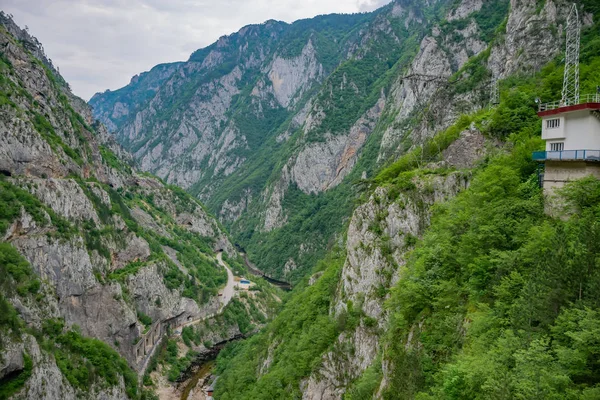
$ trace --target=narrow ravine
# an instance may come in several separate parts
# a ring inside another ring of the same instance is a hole
[[[277,287],[285,291],[291,291],[292,287],[291,283],[279,280],[266,275],[263,271],[259,270],[257,266],[250,261],[246,253],[242,250],[239,254],[241,255],[244,260],[245,264],[249,271],[251,273],[256,276],[259,276],[263,278],[272,285]]]
[[[219,264],[226,270],[228,279],[224,288],[220,291],[221,295],[219,298],[220,304],[219,310],[215,313],[203,316],[184,323],[173,328],[174,335],[179,337],[184,327],[191,326],[215,317],[221,314],[230,301],[232,300],[235,294],[235,278],[231,270],[223,260],[222,257],[222,252],[218,252],[216,258]],[[160,342],[153,347],[148,355],[147,355],[142,367],[139,372],[139,377],[141,377],[146,369],[148,364],[157,348],[159,348]]]
[[[210,377],[215,365],[215,361],[220,351],[230,342],[244,339],[248,336],[239,334],[222,341],[205,350],[199,354],[186,371],[182,373],[181,378],[177,383],[169,383],[165,382],[166,391],[159,394],[160,399],[169,400],[179,399],[186,400],[203,400],[208,398],[205,391],[213,380]],[[220,315],[236,294],[235,285],[236,287],[235,277],[233,273],[222,257],[222,253],[218,252],[216,256],[216,260],[222,267],[226,269],[228,278],[226,285],[219,292],[220,309],[214,314],[205,316],[196,320],[189,321],[174,328],[174,336],[179,337],[184,327],[191,326],[206,320]],[[253,331],[250,335],[257,332]]]
[[[204,400],[206,397],[202,388],[210,383],[204,380],[210,376],[215,365],[215,361],[222,349],[229,343],[245,339],[249,336],[239,335],[229,339],[218,343],[203,353],[199,355],[191,366],[183,375],[188,377],[177,385],[178,391],[181,390],[180,400]]]

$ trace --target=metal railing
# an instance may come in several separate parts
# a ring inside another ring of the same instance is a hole
[[[600,161],[600,150],[564,150],[562,151],[543,151],[533,152],[533,160],[537,161],[554,160],[563,160],[568,161],[573,160]]]
[[[571,106],[589,103],[600,103],[600,93],[592,94],[582,95],[575,99],[571,99],[564,102],[561,100],[549,103],[539,104],[539,112],[554,110],[563,107]]]

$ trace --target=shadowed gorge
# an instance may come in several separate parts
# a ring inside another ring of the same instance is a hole
[[[126,87],[95,94],[87,104],[73,94],[37,40],[2,12],[0,19],[0,399],[291,399],[314,400],[403,399],[427,400],[516,399],[600,399],[600,299],[600,162],[600,4],[593,0],[395,0],[369,13],[322,15],[289,23],[265,18],[192,53],[186,61],[161,64],[132,78]]]

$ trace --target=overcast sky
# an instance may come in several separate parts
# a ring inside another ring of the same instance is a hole
[[[15,22],[23,28],[27,25],[31,34],[41,41],[48,56],[59,69],[76,94],[87,100],[96,92],[117,89],[127,84],[133,75],[148,70],[158,63],[186,60],[194,50],[207,46],[223,35],[238,31],[243,25],[259,23],[272,19],[289,22],[322,14],[370,11],[391,0],[0,0],[0,9],[13,15]]]

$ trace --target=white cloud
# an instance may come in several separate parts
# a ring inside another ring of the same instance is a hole
[[[223,35],[238,31],[244,25],[263,22],[269,18],[289,22],[321,14],[371,11],[391,0],[142,0],[2,0],[2,11],[13,14],[16,23],[23,27],[27,24],[31,33],[42,42],[48,55],[60,69],[61,73],[70,84],[76,94],[87,100],[96,92],[109,88],[114,90],[127,84],[132,75],[148,70],[158,63],[186,60],[194,50],[207,46]]]
[[[358,0],[357,2],[358,6],[358,10],[361,12],[368,12],[372,11],[389,3],[391,1],[389,0]]]

